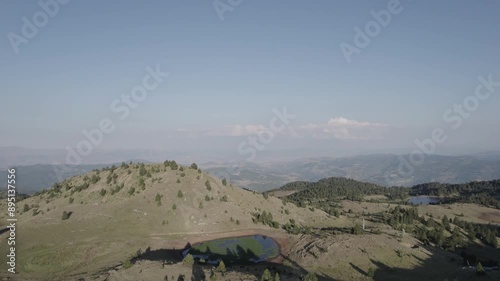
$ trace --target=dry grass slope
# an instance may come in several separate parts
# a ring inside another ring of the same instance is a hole
[[[140,249],[155,251],[182,249],[186,244],[239,235],[263,234],[274,238],[281,246],[282,256],[268,264],[234,268],[224,276],[219,274],[217,280],[258,280],[266,266],[288,272],[280,280],[298,280],[305,270],[317,272],[321,280],[464,280],[477,280],[472,270],[463,270],[458,255],[433,247],[422,246],[411,234],[403,235],[386,224],[367,220],[366,225],[368,231],[362,235],[341,234],[331,229],[348,229],[362,222],[363,215],[385,212],[397,205],[382,203],[356,202],[344,200],[340,202],[344,213],[337,218],[317,209],[301,208],[272,196],[266,199],[263,195],[245,190],[229,184],[223,185],[221,180],[210,175],[188,167],[174,170],[161,164],[144,165],[133,164],[128,166],[77,176],[64,182],[57,188],[19,202],[17,240],[18,280],[115,280],[161,280],[167,275],[170,281],[182,274],[189,281],[195,270],[180,263],[164,264],[158,260],[139,260],[129,269],[120,266]],[[454,204],[443,206],[418,206],[419,213],[431,215],[436,218],[446,215],[451,218],[460,214],[462,220],[480,223],[500,224],[499,211],[472,204]],[[309,235],[291,235],[263,224],[252,222],[252,212],[271,212],[275,221],[284,224],[293,218],[299,225],[312,227],[314,231]],[[496,280],[498,274],[491,274],[480,280]],[[206,266],[197,269],[209,274],[212,267]],[[0,263],[5,264],[7,256],[0,254]],[[0,221],[4,225],[6,217],[2,211]],[[375,271],[372,279],[368,278],[370,268]],[[67,212],[69,218],[62,220],[63,212]],[[371,229],[377,229],[381,234],[370,233]],[[0,278],[7,276],[5,272],[0,272]],[[0,208],[5,208],[5,202],[0,202]],[[3,233],[1,239],[7,238]]]

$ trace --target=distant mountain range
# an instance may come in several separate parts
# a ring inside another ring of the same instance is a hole
[[[484,154],[457,156],[427,155],[423,164],[414,167],[415,171],[409,176],[402,176],[398,171],[401,162],[400,156],[389,154],[367,155],[337,158],[316,158],[302,159],[288,162],[255,164],[257,163],[223,164],[209,163],[203,168],[219,177],[225,177],[239,186],[258,191],[264,191],[274,189],[292,181],[317,181],[323,178],[332,177],[342,177],[388,186],[405,186],[409,187],[418,184],[432,182],[461,183],[479,180],[491,180],[500,178],[500,155],[496,153],[486,153]],[[409,155],[403,155],[407,160]]]
[[[409,187],[418,184],[431,182],[462,183],[479,180],[491,180],[500,178],[500,154],[493,152],[472,155],[456,156],[428,155],[422,165],[416,166],[413,174],[407,177],[399,175],[398,171],[400,164],[400,155],[382,154],[335,158],[306,158],[293,161],[257,163],[251,162],[244,163],[210,162],[198,165],[204,170],[220,178],[225,178],[241,187],[261,192],[277,188],[292,181],[317,181],[323,178],[334,177],[343,177],[385,186],[404,186]],[[110,166],[113,164],[90,164],[74,166],[38,164],[36,165],[18,166],[18,184],[19,192],[30,194],[52,186],[56,182],[106,166]],[[7,169],[0,169],[0,183],[6,183]]]
[[[0,169],[6,169],[12,167],[46,164],[50,165],[55,164],[66,164],[70,165],[75,163],[67,163],[66,160],[67,153],[65,150],[47,149],[35,149],[19,147],[0,147]],[[166,159],[179,159],[179,161],[184,159],[181,157],[177,157],[179,153],[145,149],[141,150],[127,150],[123,149],[111,150],[101,150],[95,149],[92,154],[83,158],[81,164],[86,165],[120,163],[123,161],[129,161],[135,159],[141,159],[138,161],[162,162]]]
[[[32,194],[43,189],[50,188],[54,183],[79,175],[87,173],[95,169],[100,169],[106,166],[112,166],[103,164],[70,166],[62,165],[53,165],[42,164],[38,165],[20,166],[16,168],[16,183],[17,193]],[[0,170],[0,175],[1,189],[4,189],[7,182],[7,170]]]

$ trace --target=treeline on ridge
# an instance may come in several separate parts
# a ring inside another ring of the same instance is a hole
[[[402,187],[392,187],[390,188],[370,183],[362,182],[345,178],[332,177],[330,178],[323,179],[317,182],[293,182],[284,186],[283,190],[299,190],[285,198],[299,205],[306,202],[313,203],[319,201],[332,201],[345,199],[349,200],[358,201],[362,200],[364,196],[371,195],[382,195],[386,196],[392,200],[403,200],[407,198],[409,194],[409,189]]]
[[[410,188],[404,187],[386,187],[370,183],[362,182],[345,178],[332,177],[323,179],[317,182],[298,181],[289,183],[278,189],[284,191],[296,191],[284,198],[299,206],[312,205],[318,206],[322,202],[333,202],[345,199],[355,201],[363,201],[365,196],[374,195],[383,195],[387,197],[387,200],[404,202],[409,196],[424,195],[429,196],[444,197],[448,200],[442,203],[451,203],[455,202],[480,204],[489,207],[500,209],[500,180],[482,181],[478,181],[459,184],[428,183],[416,185]]]
[[[451,184],[437,183],[435,182],[416,185],[411,188],[411,195],[424,195],[442,197],[448,197],[453,199],[452,202],[471,203],[475,203],[494,208],[500,209],[500,180],[485,181],[476,181],[460,184]]]

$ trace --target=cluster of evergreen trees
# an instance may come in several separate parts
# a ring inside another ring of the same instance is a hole
[[[286,184],[279,188],[279,190],[290,191],[300,191],[307,188],[310,184],[312,184],[311,182],[303,181],[295,181]]]
[[[500,180],[493,180],[489,181],[477,181],[460,184],[427,183],[414,186],[411,189],[411,194],[416,195],[423,195],[449,197],[453,196],[456,201],[466,203],[476,203],[495,208],[500,209],[500,200],[496,199],[500,197]]]
[[[421,241],[426,244],[431,242],[440,247],[453,251],[457,248],[464,247],[466,245],[461,234],[460,230],[457,226],[451,230],[452,235],[446,238],[445,232],[445,228],[442,224],[438,224],[430,217],[428,224],[434,226],[430,229],[423,227],[419,228],[416,232],[416,237]]]
[[[410,232],[415,228],[415,237],[426,244],[432,243],[445,249],[453,251],[459,248],[465,248],[467,245],[467,240],[472,241],[477,238],[486,244],[498,249],[498,242],[497,237],[500,237],[500,227],[489,224],[487,225],[473,223],[461,220],[457,216],[453,220],[444,215],[439,223],[431,217],[427,219],[423,216],[419,216],[417,208],[403,208],[398,206],[389,210],[389,217],[386,216],[386,223],[396,229]],[[414,222],[420,222],[423,226],[419,227]],[[445,233],[448,231],[451,235]]]
[[[458,226],[467,231],[469,239],[473,241],[473,238],[477,238],[489,245],[495,248],[499,247],[497,237],[500,237],[500,227],[489,224],[487,225],[481,224],[477,224],[460,220],[456,216],[452,223]]]
[[[387,224],[391,226],[395,229],[400,230],[405,229],[406,232],[410,229],[413,224],[414,220],[419,220],[418,210],[415,208],[402,208],[398,206],[393,209],[389,209],[389,216],[386,221]]]
[[[83,183],[79,185],[74,187],[71,191],[70,193],[72,196],[75,192],[79,192],[88,188],[89,187],[89,183],[87,182],[83,182]]]
[[[438,196],[444,196],[457,194],[472,193],[480,192],[485,190],[500,191],[500,180],[494,180],[490,181],[476,181],[460,184],[453,184],[439,183],[435,182],[416,185],[411,188],[413,194],[423,195]]]
[[[252,219],[253,222],[256,223],[260,222],[261,223],[265,225],[268,225],[275,228],[279,228],[280,226],[280,224],[276,221],[273,220],[273,216],[271,212],[262,211],[262,213],[256,212],[252,213],[253,218]]]
[[[282,225],[282,227],[287,233],[296,235],[301,234],[310,234],[311,232],[311,228],[306,226],[306,227],[296,224],[295,220],[294,219],[290,219],[286,224]]]
[[[498,226],[477,224],[461,220],[456,217],[452,220],[445,215],[441,220],[441,223],[436,222],[433,218],[424,219],[423,216],[418,219],[425,227],[419,228],[416,232],[416,238],[425,243],[431,242],[446,249],[453,250],[457,248],[466,246],[466,241],[460,229],[463,229],[466,233],[466,237],[469,241],[473,241],[476,238],[493,247],[498,249],[498,243],[497,236],[500,236],[500,229]],[[445,230],[451,233],[451,236],[446,237]],[[451,223],[452,223],[456,226],[452,228]]]
[[[109,184],[111,184],[112,181],[115,185],[117,182],[118,175],[114,173],[109,173],[111,174],[108,174],[106,183]]]
[[[393,187],[389,188],[370,183],[361,182],[350,179],[333,177],[324,179],[317,182],[304,182],[302,181],[290,183],[279,189],[284,190],[296,190],[296,192],[285,198],[299,206],[304,207],[308,204],[321,208],[332,214],[335,212],[335,208],[332,209],[331,202],[336,202],[345,199],[356,201],[362,201],[365,196],[370,195],[384,195],[393,200],[404,200],[408,197],[409,189],[402,187]]]
[[[120,185],[116,185],[115,187],[110,190],[111,194],[112,195],[116,193],[117,193],[124,188],[124,184],[123,181]]]
[[[263,211],[261,212],[263,213],[255,212],[252,213],[252,221],[255,223],[261,223],[269,226],[275,228],[280,228],[280,223],[273,220],[273,216],[271,212]],[[307,226],[303,226],[296,223],[295,219],[291,219],[286,223],[282,225],[281,224],[281,228],[285,230],[287,233],[296,235],[301,234],[311,234],[312,232],[311,228]]]
[[[171,160],[173,161],[165,160],[167,161],[163,161],[165,162],[163,163],[165,167],[170,167],[172,171],[173,170],[177,170],[179,167],[179,165],[175,162],[177,161]]]

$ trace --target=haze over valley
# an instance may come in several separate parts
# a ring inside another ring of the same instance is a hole
[[[0,8],[0,94],[0,280],[11,281],[423,281],[500,281],[500,79],[500,1],[413,1],[409,0],[345,1],[314,0],[110,1],[39,0],[35,1],[3,1]]]

